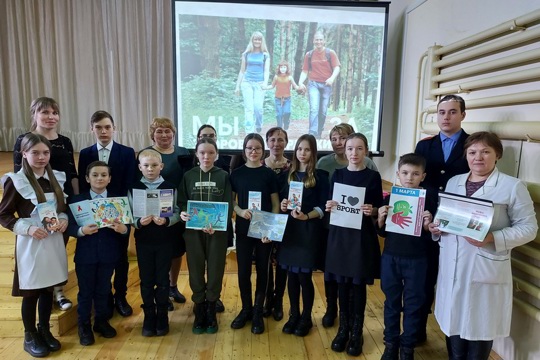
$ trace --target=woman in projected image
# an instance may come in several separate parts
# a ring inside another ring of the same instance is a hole
[[[486,360],[490,357],[490,353],[494,339],[509,336],[512,313],[512,288],[511,249],[535,239],[538,229],[533,202],[524,182],[499,171],[496,166],[497,162],[503,156],[503,146],[498,136],[489,132],[477,132],[469,136],[463,145],[470,172],[452,177],[447,184],[445,191],[460,195],[494,201],[494,214],[490,228],[484,240],[480,241],[467,237],[446,233],[440,223],[434,222],[429,225],[433,238],[440,241],[439,271],[437,281],[437,294],[435,304],[435,316],[446,339],[450,360],[467,359]]]
[[[241,61],[241,67],[239,72],[235,90],[235,94],[239,95],[241,90],[243,98],[245,115],[245,133],[261,132],[263,121],[263,105],[265,93],[263,89],[267,86],[269,77],[270,57],[267,48],[265,40],[261,32],[256,31],[252,34],[246,49],[242,54]]]

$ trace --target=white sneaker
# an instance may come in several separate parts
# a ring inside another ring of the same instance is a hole
[[[72,306],[72,302],[64,296],[62,292],[59,292],[57,295],[57,301],[56,299],[57,306],[61,309],[59,310],[65,311],[71,308]]]

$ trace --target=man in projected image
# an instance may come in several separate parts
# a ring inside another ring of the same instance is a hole
[[[324,35],[321,31],[317,31],[313,39],[314,49],[305,54],[302,70],[298,83],[299,85],[298,92],[304,94],[306,91],[305,79],[309,79],[307,88],[309,99],[310,108],[309,113],[309,134],[313,135],[317,138],[320,138],[324,127],[328,107],[332,93],[332,87],[336,79],[340,72],[341,65],[335,51],[325,47],[325,39]]]

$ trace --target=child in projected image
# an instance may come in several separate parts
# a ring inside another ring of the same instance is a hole
[[[268,90],[276,88],[275,97],[275,103],[277,126],[283,128],[284,130],[288,130],[290,121],[291,109],[291,91],[290,93],[291,86],[296,90],[298,86],[290,74],[290,64],[285,60],[281,60],[277,66],[276,73],[270,86],[269,86],[264,89]]]

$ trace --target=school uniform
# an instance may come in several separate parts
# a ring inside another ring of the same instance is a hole
[[[84,235],[81,228],[76,222],[71,209],[68,209],[69,221],[68,231],[69,235],[78,238],[74,258],[79,290],[77,297],[78,301],[78,324],[82,325],[90,323],[92,308],[93,303],[95,312],[95,322],[107,321],[110,313],[108,306],[108,299],[111,289],[111,278],[115,267],[121,254],[121,244],[129,235],[130,226],[125,234],[120,234],[109,228],[100,228],[96,234]],[[115,197],[110,193],[105,192],[99,195],[91,191],[70,197],[70,204],[102,197]]]
[[[107,162],[110,168],[111,181],[107,188],[109,192],[120,196],[126,196],[129,189],[134,181],[134,176],[137,167],[134,150],[130,147],[125,146],[113,141],[112,146],[108,154]],[[129,265],[127,251],[129,243],[129,236],[123,237],[120,243],[120,256],[114,270],[115,274],[114,280],[115,298],[124,300],[127,293],[127,285]],[[81,150],[78,165],[79,183],[80,194],[89,191],[90,187],[85,178],[88,165],[94,161],[103,160],[99,152],[98,145],[96,144]]]

